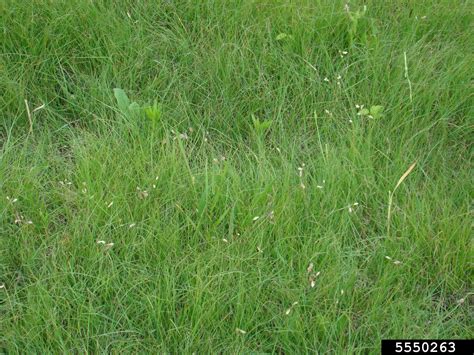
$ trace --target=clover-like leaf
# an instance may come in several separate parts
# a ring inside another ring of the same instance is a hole
[[[374,119],[378,119],[382,117],[383,115],[383,111],[384,107],[380,105],[373,105],[375,106],[371,106],[370,110],[370,114]]]
[[[358,114],[362,116],[366,116],[370,114],[370,111],[368,109],[364,108],[362,108],[359,112]]]

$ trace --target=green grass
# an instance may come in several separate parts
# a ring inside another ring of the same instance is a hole
[[[381,338],[472,338],[472,162],[472,18],[469,1],[350,1],[348,14],[342,1],[5,1],[0,4],[0,142],[0,328],[0,350],[7,353],[252,352],[302,353],[378,353]],[[118,107],[113,88],[121,88],[140,108],[131,111]],[[160,110],[152,121],[142,110],[156,101]],[[383,106],[382,113],[364,112],[355,105]],[[415,161],[415,166],[394,192],[397,182]]]

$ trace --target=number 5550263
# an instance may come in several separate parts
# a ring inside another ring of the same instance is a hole
[[[422,341],[400,341],[395,343],[395,352],[403,354],[410,353],[453,353],[457,350],[454,342],[450,342]]]

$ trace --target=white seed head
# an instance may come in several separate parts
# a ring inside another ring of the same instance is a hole
[[[310,273],[312,272],[314,268],[314,264],[312,262],[308,265],[307,270],[307,272]]]
[[[44,108],[45,106],[45,104],[43,104],[39,106],[32,110],[32,113],[34,113]]]
[[[149,195],[148,191],[144,190],[143,191],[139,191],[138,193],[138,197],[141,199],[144,199],[148,197]]]
[[[298,304],[298,302],[296,301],[294,302],[293,302],[291,306],[285,311],[285,314],[288,315],[291,313],[292,308]]]

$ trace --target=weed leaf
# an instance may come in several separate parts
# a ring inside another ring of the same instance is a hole
[[[119,88],[114,88],[114,95],[117,101],[118,106],[121,112],[125,114],[126,114],[128,110],[130,105],[130,101],[125,91]]]

